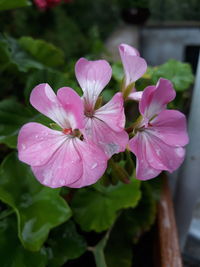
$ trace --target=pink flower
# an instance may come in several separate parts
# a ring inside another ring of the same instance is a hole
[[[136,134],[129,142],[130,150],[137,156],[136,177],[141,180],[146,180],[155,177],[163,170],[172,172],[178,168],[184,160],[185,150],[183,147],[188,143],[188,137],[186,127],[186,121],[185,117],[181,112],[173,110],[166,110],[166,105],[175,98],[175,92],[170,81],[162,78],[158,82],[156,86],[150,86],[145,89],[141,100],[139,104],[139,108],[142,118],[135,130]]]
[[[34,2],[39,9],[44,10],[48,8],[51,8],[58,5],[62,0],[34,0]]]
[[[77,79],[83,91],[83,97],[85,113],[85,126],[83,132],[86,140],[95,142],[103,149],[109,158],[114,154],[125,150],[126,146],[128,142],[128,134],[124,131],[125,122],[125,118],[123,104],[123,98],[121,93],[116,93],[112,99],[108,103],[101,107],[96,109],[95,106],[100,93],[110,80],[112,74],[112,70],[109,64],[105,60],[89,61],[83,58],[82,58],[76,63],[75,70]]]
[[[81,99],[71,88],[65,87],[59,89],[56,95],[48,84],[40,84],[34,88],[31,94],[30,99],[31,104],[39,111],[57,123],[63,130],[61,131],[53,130],[38,123],[27,123],[20,130],[18,138],[18,143],[19,159],[24,162],[30,165],[33,172],[38,180],[43,184],[54,188],[64,186],[75,188],[86,186],[94,183],[101,177],[105,170],[107,165],[107,158],[101,149],[91,142],[88,142],[80,138],[81,134],[77,129],[82,129],[84,121],[83,104]]]
[[[126,44],[122,44],[119,46],[119,50],[124,70],[125,74],[124,81],[124,89],[125,89],[129,86],[133,86],[132,91],[129,96],[129,98],[138,101],[140,100],[142,96],[142,92],[136,92],[134,85],[135,81],[142,77],[145,72],[146,72],[147,68],[147,64],[145,60],[141,57],[140,56],[139,52],[134,48]]]

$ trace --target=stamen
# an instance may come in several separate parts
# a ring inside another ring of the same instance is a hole
[[[72,134],[72,129],[71,128],[67,129],[68,128],[64,129],[63,130],[62,132],[67,135],[70,134]]]

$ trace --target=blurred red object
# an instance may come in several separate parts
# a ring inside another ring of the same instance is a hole
[[[46,10],[47,8],[51,8],[56,6],[62,2],[62,0],[33,0],[35,4],[38,8],[42,10]],[[69,3],[73,1],[74,0],[64,0],[65,3]]]

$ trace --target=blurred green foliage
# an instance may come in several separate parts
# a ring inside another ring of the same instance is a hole
[[[8,10],[17,8],[22,7],[28,6],[32,4],[31,3],[29,0],[8,0],[10,1],[4,0],[0,0],[0,11]]]

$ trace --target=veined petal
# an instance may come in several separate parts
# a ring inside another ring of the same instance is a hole
[[[64,144],[62,145],[45,165],[32,167],[32,170],[38,180],[43,184],[50,187],[55,188],[63,186],[67,186],[73,188],[77,188],[90,185],[96,182],[103,174],[107,166],[107,159],[105,155],[100,148],[93,144],[90,144],[77,138],[68,138]]]
[[[32,166],[32,170],[37,179],[43,184],[50,187],[55,188],[63,186],[67,186],[75,182],[82,177],[83,170],[83,166],[82,159],[79,154],[74,145],[74,138],[67,138],[63,144],[59,147],[46,164],[39,166]]]
[[[125,44],[120,44],[119,47],[120,56],[123,57],[125,55],[140,56],[139,51],[135,48],[129,45]]]
[[[123,66],[125,74],[125,85],[126,87],[130,84],[134,82],[144,75],[147,69],[147,64],[145,60],[139,56],[139,52],[134,48],[130,46],[125,44],[121,44],[119,47],[119,50]]]
[[[78,188],[96,183],[97,180],[101,178],[107,167],[107,158],[104,152],[98,147],[93,143],[90,143],[76,139],[74,142],[75,147],[79,154],[82,159],[83,171],[82,175],[78,180],[73,183],[68,185],[70,187],[74,188]]]
[[[182,163],[184,159],[185,155],[185,149],[179,146],[172,146],[168,145],[165,143],[160,139],[154,135],[149,134],[145,133],[142,133],[143,139],[144,144],[145,142],[146,150],[146,158],[149,164],[154,168],[160,170],[166,170],[170,172],[172,172],[178,168]]]
[[[185,149],[180,146],[170,146],[165,143],[160,139],[155,136],[150,134],[147,130],[138,134],[130,140],[129,145],[132,152],[136,155],[137,159],[137,175],[136,173],[137,178],[143,180],[153,178],[163,170],[167,171],[172,172],[178,168],[182,163],[184,159],[185,153]]]
[[[38,123],[26,123],[20,130],[18,137],[18,155],[20,160],[32,166],[36,166],[45,164],[52,156],[56,151],[66,140],[66,136],[61,132],[50,129],[49,128]]]
[[[136,89],[132,90],[133,91],[129,94],[128,99],[135,100],[133,101],[138,101],[138,103],[141,99],[143,94],[143,91],[136,91],[134,90]]]
[[[124,130],[125,122],[125,118],[124,109],[123,105],[124,105],[123,97],[121,93],[116,93],[110,101],[106,104],[97,110],[95,112],[94,116],[99,119],[103,121],[108,125],[115,131],[119,132],[123,130]]]
[[[91,141],[100,146],[109,158],[114,154],[117,153],[124,151],[128,142],[128,135],[123,129],[120,133],[115,131],[111,128],[103,121],[97,118],[93,117],[94,118],[86,118],[85,128],[83,129],[83,133],[86,140]]]
[[[160,139],[165,143],[172,146],[184,146],[188,143],[189,139],[187,132],[187,128],[185,115],[182,113],[178,111],[174,110],[163,110],[158,116],[154,118],[151,122],[152,127],[148,127],[148,132],[149,132],[153,135],[154,135]]]
[[[169,80],[161,78],[160,78],[156,85],[157,86],[148,86],[143,92],[142,98],[139,105],[139,109],[141,114],[145,117],[149,119],[150,119],[156,115],[158,115],[162,110],[166,109],[167,104],[175,98],[176,94],[175,90],[173,88],[172,84]]]
[[[87,110],[91,111],[94,107],[97,99],[99,95],[105,86],[107,85],[111,78],[112,72],[112,70],[108,62],[104,60],[90,61],[84,58],[82,58],[77,61],[75,68],[75,71],[77,79],[84,93],[83,96]]]
[[[82,127],[83,121],[83,104],[81,103],[81,99],[76,92],[74,92],[71,88],[67,87],[60,88],[58,91],[58,97],[54,92],[51,87],[47,84],[40,84],[34,88],[31,94],[30,99],[31,104],[39,111],[46,116],[50,118],[63,128],[70,128],[74,129]]]
[[[66,113],[54,92],[51,87],[48,84],[44,83],[40,84],[33,89],[31,94],[30,97],[30,101],[33,107],[46,116],[50,118],[63,128],[71,128],[70,123],[67,118]]]
[[[136,156],[137,161],[136,166],[136,178],[140,180],[147,180],[153,178],[157,176],[162,172],[160,171],[162,170],[153,168],[149,163],[146,157],[146,144],[143,139],[141,134],[137,134],[136,136],[131,139],[130,138],[129,145],[130,149]]]
[[[69,121],[72,129],[78,129],[83,127],[84,115],[84,108],[83,103],[79,95],[72,89],[68,87],[62,87],[64,88],[60,88],[57,93],[57,97],[60,102],[62,105],[66,113],[67,118]]]

